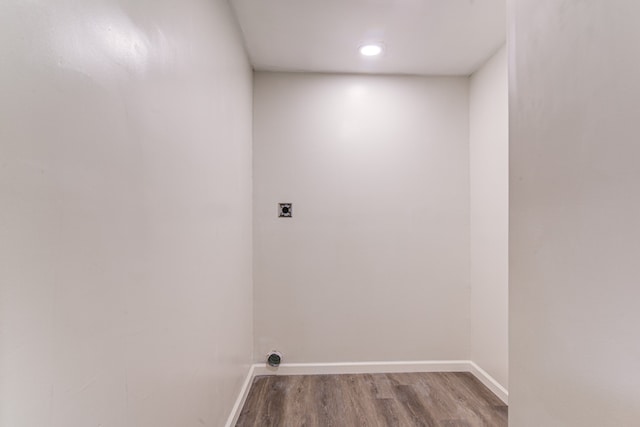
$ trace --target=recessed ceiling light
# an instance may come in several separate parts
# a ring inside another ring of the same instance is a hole
[[[381,54],[382,52],[382,48],[380,45],[374,44],[369,44],[367,45],[361,46],[359,50],[362,55],[365,56],[376,56]]]

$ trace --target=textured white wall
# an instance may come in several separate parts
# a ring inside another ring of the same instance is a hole
[[[640,145],[638,141],[640,110],[640,49],[639,2],[624,0],[512,0],[511,5],[510,56],[511,66],[510,86],[510,425],[514,427],[566,427],[637,426],[640,419],[640,311],[637,306],[640,299]]]
[[[165,426],[218,426],[224,423],[238,392],[252,354],[251,213],[251,71],[225,0],[150,1],[84,0],[28,1],[9,0],[0,2],[0,292],[0,425],[8,427]]]
[[[508,84],[506,48],[502,47],[482,68],[472,75],[470,83],[470,234],[471,310],[471,359],[486,371],[504,387],[508,387]]]
[[[469,248],[468,79],[256,73],[254,83],[254,218],[255,356],[262,361],[266,352],[274,348],[284,351],[284,362],[325,362],[392,360],[469,359]],[[294,215],[290,220],[277,218],[277,202],[292,202]]]

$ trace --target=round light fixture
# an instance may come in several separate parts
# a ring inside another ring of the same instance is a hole
[[[382,48],[380,45],[374,44],[367,44],[369,45],[364,45],[360,47],[359,52],[364,56],[376,56],[381,54],[382,52]]]

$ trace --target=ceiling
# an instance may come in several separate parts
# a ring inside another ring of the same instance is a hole
[[[230,0],[239,20],[252,64],[256,70],[322,72],[415,74],[424,75],[470,75],[504,43],[506,30],[506,0]],[[358,51],[359,46],[373,42],[383,43],[384,53],[377,57],[362,57]]]

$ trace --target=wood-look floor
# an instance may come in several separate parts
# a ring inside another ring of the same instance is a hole
[[[236,426],[256,426],[265,427],[272,426],[294,427],[365,426],[486,427],[507,427],[508,407],[472,375],[468,373],[403,373],[395,374],[327,375],[299,376],[260,376],[255,378]]]

